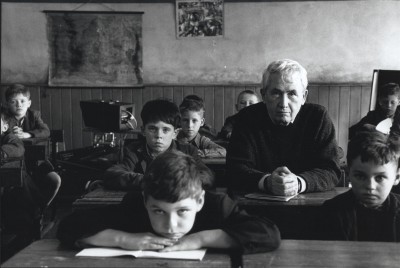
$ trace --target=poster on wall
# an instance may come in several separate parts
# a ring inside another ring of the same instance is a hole
[[[143,85],[142,62],[142,18],[143,12],[99,12],[77,11],[44,11],[46,15],[50,57],[48,86],[112,87],[139,86]]]
[[[219,37],[223,37],[224,33],[224,7],[223,0],[176,0],[176,14],[177,38],[196,38]]]

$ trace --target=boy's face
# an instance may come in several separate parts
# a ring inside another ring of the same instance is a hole
[[[382,110],[386,115],[388,117],[392,117],[394,114],[398,105],[399,105],[400,101],[397,95],[387,95],[389,96],[381,97],[379,99],[379,104]]]
[[[187,111],[182,114],[181,121],[182,130],[185,134],[188,139],[191,140],[196,136],[201,126],[203,126],[205,121],[204,117],[202,112],[191,111]]]
[[[162,121],[147,123],[142,130],[143,135],[145,136],[147,145],[153,154],[157,155],[166,151],[170,147],[172,140],[176,138],[176,131],[173,125],[166,123]]]
[[[244,93],[239,96],[238,101],[236,105],[236,110],[239,111],[244,108],[253,104],[255,104],[259,102],[257,97],[256,95]]]
[[[190,198],[183,199],[174,203],[170,203],[165,201],[154,199],[153,197],[149,196],[145,202],[145,206],[148,212],[149,217],[153,230],[160,236],[172,239],[179,239],[188,233],[193,227],[197,212],[201,210],[204,204],[204,189],[199,198]]]
[[[400,180],[397,163],[393,161],[384,165],[376,164],[372,161],[365,162],[361,162],[361,157],[359,156],[354,159],[350,167],[349,177],[352,184],[352,190],[358,201],[368,208],[376,208],[382,205],[391,191],[393,185],[397,185]]]
[[[27,111],[27,110],[31,105],[31,100],[27,97],[22,94],[17,94],[13,96],[12,96],[10,100],[8,102],[8,106],[11,113],[19,119],[20,118],[24,117]]]

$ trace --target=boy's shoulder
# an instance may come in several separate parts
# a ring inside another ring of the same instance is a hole
[[[346,208],[352,205],[356,204],[356,200],[354,195],[351,189],[348,189],[350,190],[337,196],[331,199],[326,201],[323,203],[323,207],[330,208]]]
[[[189,155],[197,155],[197,148],[191,144],[187,143],[183,143],[183,142],[177,140],[173,140],[171,144],[170,149],[175,150],[177,150]]]

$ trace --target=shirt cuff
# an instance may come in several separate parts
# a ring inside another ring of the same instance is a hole
[[[269,174],[265,174],[260,180],[258,184],[258,189],[264,191],[266,190],[264,186],[264,182],[267,177],[271,175],[272,174],[267,173]]]
[[[298,176],[297,177],[301,185],[301,189],[300,187],[301,190],[297,193],[301,193],[305,192],[307,184],[306,183],[306,182],[302,177]]]

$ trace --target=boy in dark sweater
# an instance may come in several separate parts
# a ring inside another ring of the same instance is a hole
[[[107,169],[104,176],[104,186],[109,189],[124,190],[140,189],[140,182],[143,177],[147,167],[155,157],[169,150],[177,150],[193,156],[197,157],[198,153],[197,148],[192,145],[181,143],[175,140],[177,133],[177,129],[181,118],[179,110],[176,104],[168,100],[162,99],[158,99],[147,102],[143,107],[141,113],[141,117],[143,122],[142,133],[145,138],[124,147],[124,155],[121,163],[116,164]]]
[[[388,118],[393,118],[395,112],[397,107],[400,103],[400,88],[398,84],[394,83],[389,83],[384,85],[379,89],[378,94],[378,104],[376,109],[372,111],[369,111],[367,115],[361,119],[358,123],[354,125],[349,128],[349,141],[355,136],[357,132],[364,130],[375,129],[378,124],[382,121]]]
[[[392,187],[400,182],[399,163],[399,153],[398,155],[399,144],[393,141],[391,137],[375,130],[370,130],[357,133],[349,143],[348,147],[347,160],[349,168],[349,175],[352,186],[351,190],[332,199],[325,202],[322,207],[322,214],[321,226],[324,239],[362,241],[375,241],[400,242],[400,196],[391,192]]]
[[[251,253],[274,250],[280,245],[280,235],[278,229],[271,221],[254,216],[250,216],[242,210],[225,194],[205,191],[212,181],[212,173],[208,168],[198,162],[192,157],[177,151],[169,151],[158,156],[148,168],[142,181],[142,192],[131,192],[127,194],[121,204],[102,208],[75,212],[63,220],[60,224],[57,236],[63,243],[70,246],[83,247],[101,246],[106,247],[116,247],[133,250],[150,250],[169,251],[190,250],[204,248],[213,248],[238,250],[244,253]]]

